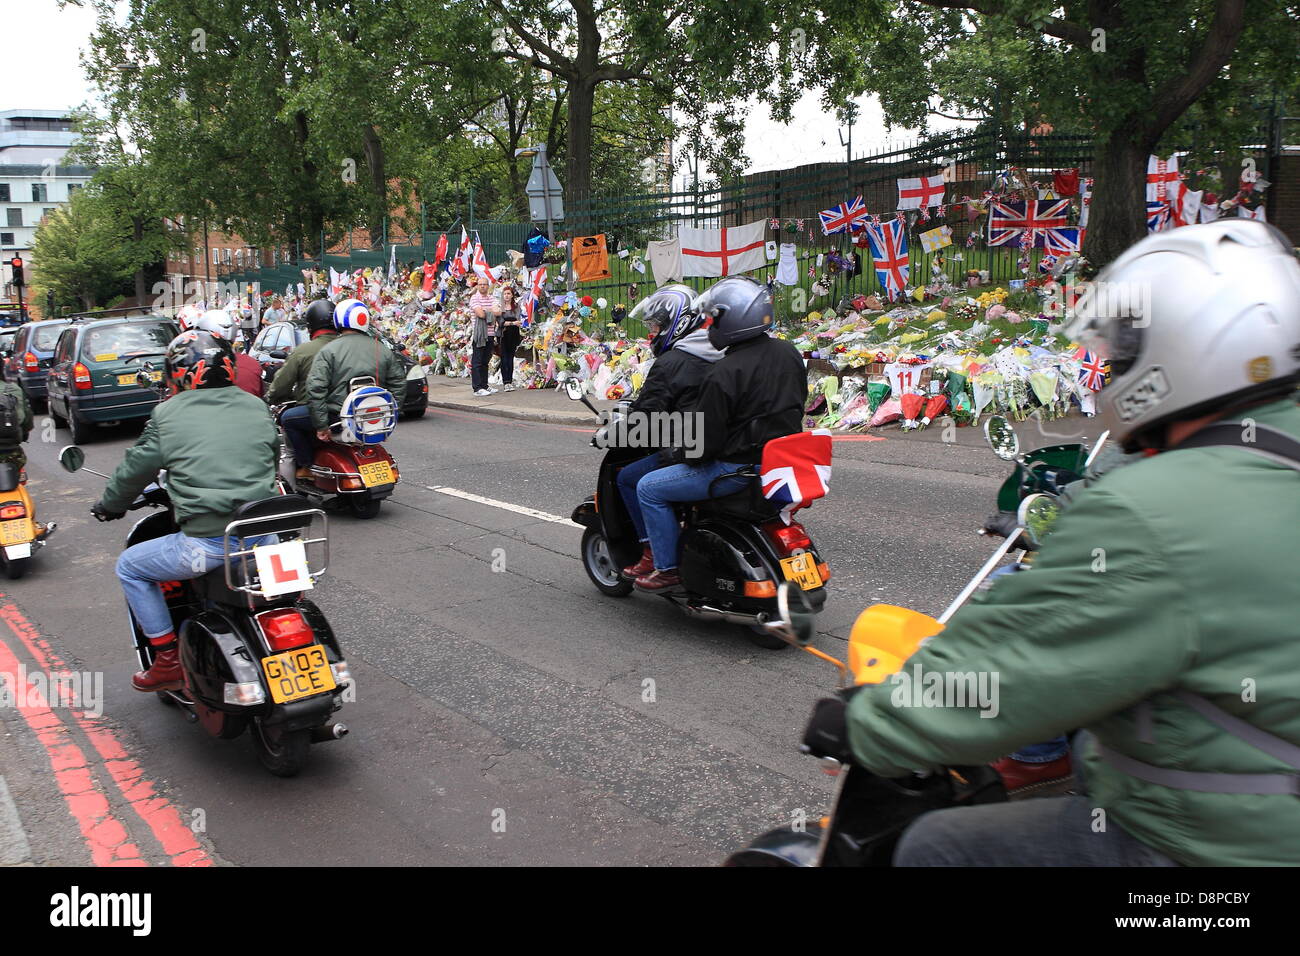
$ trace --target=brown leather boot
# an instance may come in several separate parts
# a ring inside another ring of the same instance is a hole
[[[182,689],[183,685],[183,674],[176,641],[172,639],[170,643],[155,648],[157,652],[153,664],[147,671],[138,672],[132,676],[132,684],[135,689],[142,692],[153,692]]]
[[[656,570],[650,574],[639,577],[635,581],[635,587],[640,590],[653,593],[661,592],[681,588],[681,579],[676,568],[664,570]]]
[[[649,574],[654,570],[653,553],[648,543],[643,545],[642,557],[635,563],[622,569],[622,576],[626,579],[632,580]]]

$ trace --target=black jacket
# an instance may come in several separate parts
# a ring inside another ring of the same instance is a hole
[[[632,410],[643,413],[664,412],[690,413],[696,410],[701,386],[712,364],[708,360],[675,348],[658,357],[652,365],[640,392],[632,406]]]
[[[799,352],[788,342],[765,335],[730,346],[722,359],[712,365],[703,383],[697,408],[704,416],[704,443],[702,459],[741,463],[759,463],[765,442],[802,431],[808,389],[806,367]]]

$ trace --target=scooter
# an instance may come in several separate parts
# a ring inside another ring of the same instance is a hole
[[[397,464],[383,444],[395,428],[400,411],[391,393],[375,385],[374,378],[363,377],[350,380],[350,391],[341,408],[340,420],[332,426],[335,437],[326,442],[317,442],[309,479],[296,478],[297,467],[288,441],[283,441],[277,479],[284,493],[301,495],[316,504],[337,503],[347,507],[356,518],[369,519],[378,515],[384,499],[391,496],[401,476]],[[282,413],[297,403],[289,402],[274,408],[273,413],[283,435]]]
[[[787,524],[759,492],[756,469],[734,474],[752,479],[744,491],[679,506],[685,528],[681,536],[678,569],[684,586],[680,592],[661,595],[692,618],[732,622],[745,628],[750,641],[767,649],[781,649],[788,643],[772,630],[779,626],[777,597],[780,583],[795,582],[814,613],[823,609],[827,596],[825,585],[831,574],[804,525],[794,520]],[[616,482],[620,468],[646,455],[645,449],[620,447],[610,440],[630,406],[620,402],[591,440],[592,446],[607,448],[599,470],[597,490],[573,511],[572,520],[585,528],[581,544],[582,562],[590,580],[603,595],[625,598],[635,585],[621,576],[621,569],[637,561],[643,549]],[[568,377],[563,384],[570,399],[583,402],[598,418],[606,418],[587,400],[581,380]]]
[[[895,779],[880,778],[860,766],[822,757],[822,770],[838,780],[830,813],[816,821],[801,821],[763,834],[727,859],[726,866],[889,866],[901,834],[917,817],[932,810],[1006,801],[1007,797],[1000,775],[989,766],[955,766]],[[779,592],[780,622],[772,631],[794,645],[836,666],[844,684],[878,684],[899,671],[924,640],[939,634],[947,622],[987,580],[1013,548],[1037,550],[1059,510],[1057,501],[1048,494],[1029,495],[1017,510],[1017,526],[939,618],[892,605],[874,605],[861,612],[851,632],[846,664],[808,645],[813,633],[811,611],[798,592],[783,584]]]
[[[54,522],[47,523],[44,532],[38,532],[34,518],[32,502],[26,486],[26,480],[19,465],[0,462],[0,563],[7,578],[13,580],[19,579],[27,572],[33,556],[46,542],[57,526]]]
[[[328,564],[328,531],[325,514],[298,495],[285,495],[249,502],[238,509],[224,531],[227,537],[223,565],[198,578],[162,584],[178,637],[184,680],[183,690],[157,692],[163,703],[178,707],[211,736],[233,740],[249,729],[260,763],[275,776],[290,777],[301,771],[312,743],[341,739],[349,729],[333,717],[350,696],[351,674],[335,634],[320,609],[304,596]],[[161,509],[137,521],[127,536],[127,547],[178,531],[163,472],[131,505],[129,511],[150,507]],[[153,649],[128,608],[130,628],[141,667],[147,669],[154,661]],[[59,462],[69,473],[82,469],[86,457],[81,448],[69,445],[60,452]],[[277,543],[252,546],[248,539],[276,534]],[[309,548],[320,563],[309,565]],[[312,536],[317,519],[321,532]]]

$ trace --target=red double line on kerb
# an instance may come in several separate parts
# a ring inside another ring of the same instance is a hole
[[[128,831],[114,815],[105,796],[95,787],[90,765],[80,747],[70,740],[69,728],[43,699],[33,702],[29,687],[28,704],[18,709],[46,751],[58,785],[97,865],[108,866],[148,866],[129,837]],[[182,821],[179,811],[145,778],[138,762],[131,758],[114,733],[97,718],[79,711],[72,714],[102,760],[111,780],[138,816],[146,823],[174,866],[212,866],[212,861],[198,843],[192,831]],[[12,601],[0,604],[1,618],[48,674],[70,671]],[[18,675],[19,662],[9,647],[0,639],[0,672]]]

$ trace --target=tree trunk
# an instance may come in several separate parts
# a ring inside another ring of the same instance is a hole
[[[134,278],[134,291],[137,305],[141,306],[145,305],[146,289],[145,267],[142,263],[135,271]],[[133,238],[138,251],[144,236],[144,221],[139,217],[133,217]]]
[[[305,191],[305,222],[308,233],[307,249],[310,255],[310,250],[320,245],[320,237],[324,227],[324,214],[321,199],[318,169],[314,161],[309,158],[308,150],[309,132],[306,114],[300,110],[294,114],[294,136],[301,159],[302,179]],[[316,253],[323,256],[325,249],[321,247],[316,249]]]
[[[374,198],[371,204],[369,230],[372,249],[380,248],[384,240],[384,221],[388,211],[388,187],[386,175],[386,159],[383,144],[373,124],[367,124],[363,131],[363,146],[365,158],[370,175],[371,189]]]
[[[586,199],[590,194],[591,170],[592,123],[594,108],[595,82],[588,77],[572,81],[569,85],[567,144],[567,181],[564,185],[566,206],[577,201]]]
[[[1132,134],[1130,129],[1121,128],[1096,145],[1093,170],[1094,181],[1083,253],[1092,266],[1099,269],[1119,256],[1123,251],[1146,235],[1145,200],[1146,164],[1149,147]]]

